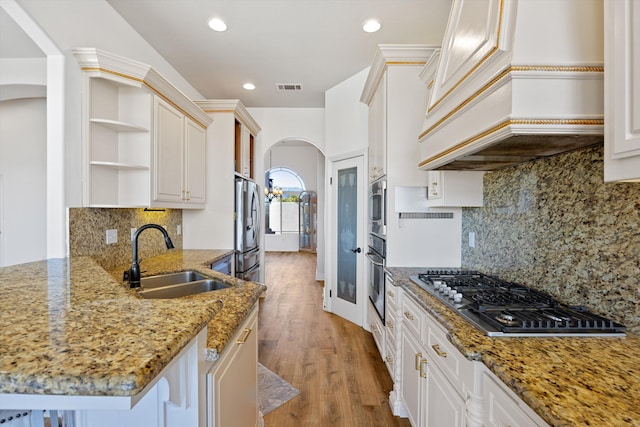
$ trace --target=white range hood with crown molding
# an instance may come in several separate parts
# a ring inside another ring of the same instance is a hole
[[[418,136],[421,143],[420,168],[426,170],[493,170],[541,157],[548,156],[602,142],[604,129],[603,70],[603,33],[602,0],[454,0],[435,76],[429,83],[430,96],[422,133]]]

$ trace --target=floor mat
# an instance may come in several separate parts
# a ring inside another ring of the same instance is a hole
[[[258,364],[258,394],[260,409],[263,415],[267,414],[298,395],[301,392],[277,375],[261,364]]]

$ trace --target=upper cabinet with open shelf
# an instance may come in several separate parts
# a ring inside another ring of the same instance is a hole
[[[148,65],[92,48],[73,49],[73,52],[83,72],[82,145],[83,206],[96,207],[159,207],[196,208],[204,206],[205,165],[195,159],[204,159],[206,129],[212,119],[181,92]],[[165,114],[158,114],[158,105],[163,105]]]
[[[420,168],[427,170],[442,169],[465,170],[491,170],[601,142],[603,138],[603,79],[602,2],[598,0],[541,1],[537,0],[454,0],[435,77],[431,82],[431,94],[422,131],[419,137],[421,144]]]

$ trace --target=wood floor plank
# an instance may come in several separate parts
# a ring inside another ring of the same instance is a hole
[[[266,253],[265,258],[265,281],[268,287],[267,296],[261,303],[260,324],[259,359],[261,363],[300,390],[300,395],[265,416],[265,427],[335,426],[356,427],[410,427],[409,420],[393,416],[387,398],[392,387],[392,381],[369,332],[335,315],[324,311],[322,305],[323,282],[315,281],[316,261],[315,254],[301,252],[297,253]]]

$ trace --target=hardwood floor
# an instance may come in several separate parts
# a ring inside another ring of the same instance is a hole
[[[265,416],[265,427],[308,426],[343,426],[347,427],[410,426],[409,420],[392,416],[387,397],[392,387],[392,381],[369,332],[335,315],[324,311],[322,307],[322,282],[315,281],[316,254],[301,253],[267,253],[265,257],[266,271],[267,296],[260,304],[259,361],[265,366],[300,390],[300,395]]]

